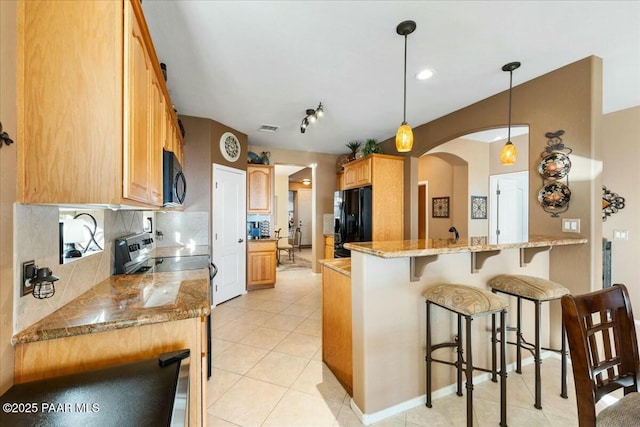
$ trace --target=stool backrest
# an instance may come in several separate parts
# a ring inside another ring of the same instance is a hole
[[[611,287],[578,296],[566,295],[562,297],[562,316],[565,324],[573,369],[580,427],[587,426],[595,426],[596,415],[595,404],[605,395],[623,386],[625,394],[639,390],[640,366],[637,340],[632,310],[627,290],[624,285],[615,285]]]

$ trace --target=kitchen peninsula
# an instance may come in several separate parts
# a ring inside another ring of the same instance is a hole
[[[573,251],[588,240],[581,238],[568,239],[560,237],[530,236],[528,241],[520,243],[490,244],[486,237],[370,242],[344,244],[351,252],[351,276],[353,363],[353,397],[351,406],[366,425],[424,403],[425,399],[425,302],[422,294],[428,286],[438,283],[458,283],[486,288],[487,281],[497,274],[525,274],[549,279],[549,259],[555,251]],[[474,320],[474,365],[488,367],[490,351],[490,330],[485,318]],[[435,309],[431,319],[439,324],[433,342],[448,340],[455,334],[455,317],[442,310]],[[433,384],[434,398],[449,393],[455,381],[455,371],[446,367],[439,367],[434,370]],[[548,344],[549,320],[544,320],[542,326],[543,344]],[[531,318],[525,305],[523,309],[525,319]],[[549,318],[548,309],[543,312],[543,319]],[[525,335],[532,329],[525,325]],[[443,350],[441,357],[447,357]],[[449,355],[453,360],[454,352]]]

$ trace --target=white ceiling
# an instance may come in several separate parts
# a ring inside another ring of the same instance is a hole
[[[298,150],[337,153],[347,153],[346,142],[374,138],[381,141],[393,136],[402,120],[404,39],[395,33],[397,24],[409,18],[417,22],[417,30],[408,37],[407,121],[413,128],[507,89],[510,75],[500,70],[503,64],[517,60],[523,64],[513,75],[514,86],[593,54],[603,59],[603,113],[640,105],[640,1],[198,1],[144,0],[143,7],[160,61],[167,63],[169,92],[180,114],[214,119],[248,135],[250,144]],[[306,109],[316,107],[322,100],[326,115],[303,134],[298,131]],[[415,74],[424,67],[433,69],[436,75],[428,81],[416,81]],[[257,131],[264,124],[280,126],[275,134]]]

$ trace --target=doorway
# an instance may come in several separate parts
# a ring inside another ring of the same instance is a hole
[[[489,218],[489,243],[511,243],[527,241],[528,237],[528,171],[517,172],[490,176],[490,188],[489,203],[490,207]]]
[[[235,297],[246,293],[246,172],[217,164],[213,164],[212,203],[212,261],[218,268],[218,273],[213,281],[213,306]]]

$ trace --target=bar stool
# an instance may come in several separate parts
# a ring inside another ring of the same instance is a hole
[[[561,349],[543,348],[540,342],[540,329],[541,303],[558,299],[571,293],[567,288],[555,282],[537,277],[522,275],[511,275],[503,274],[489,280],[488,284],[494,293],[500,292],[517,298],[517,316],[516,327],[507,327],[505,331],[516,331],[516,342],[507,342],[516,346],[516,372],[521,374],[522,361],[521,350],[526,349],[533,355],[535,367],[535,408],[542,409],[541,402],[541,376],[540,369],[542,361],[540,355],[542,349],[561,353],[561,397],[567,398],[567,354],[565,336],[565,326],[563,321],[561,327],[562,340]],[[535,304],[535,343],[531,344],[522,337],[522,323],[521,302],[522,298],[531,301]],[[501,341],[506,340],[506,335],[504,332],[501,336]]]
[[[442,283],[432,286],[426,289],[423,294],[426,300],[426,406],[432,408],[431,388],[432,376],[432,362],[441,363],[457,367],[457,394],[462,397],[462,374],[464,369],[466,380],[467,399],[466,418],[468,427],[473,426],[473,369],[492,373],[492,379],[496,382],[495,314],[500,313],[500,327],[505,326],[505,318],[508,302],[486,290],[467,285]],[[485,369],[473,366],[471,325],[474,318],[492,314],[492,369]],[[431,333],[431,304],[436,305],[457,314],[457,339],[452,342],[445,342],[433,345]],[[505,340],[500,340],[501,365],[500,370],[500,401],[501,415],[500,426],[506,427],[506,347]],[[432,358],[432,352],[444,348],[456,348],[457,358],[456,363]],[[462,317],[465,317],[465,334],[466,360],[463,356]]]

